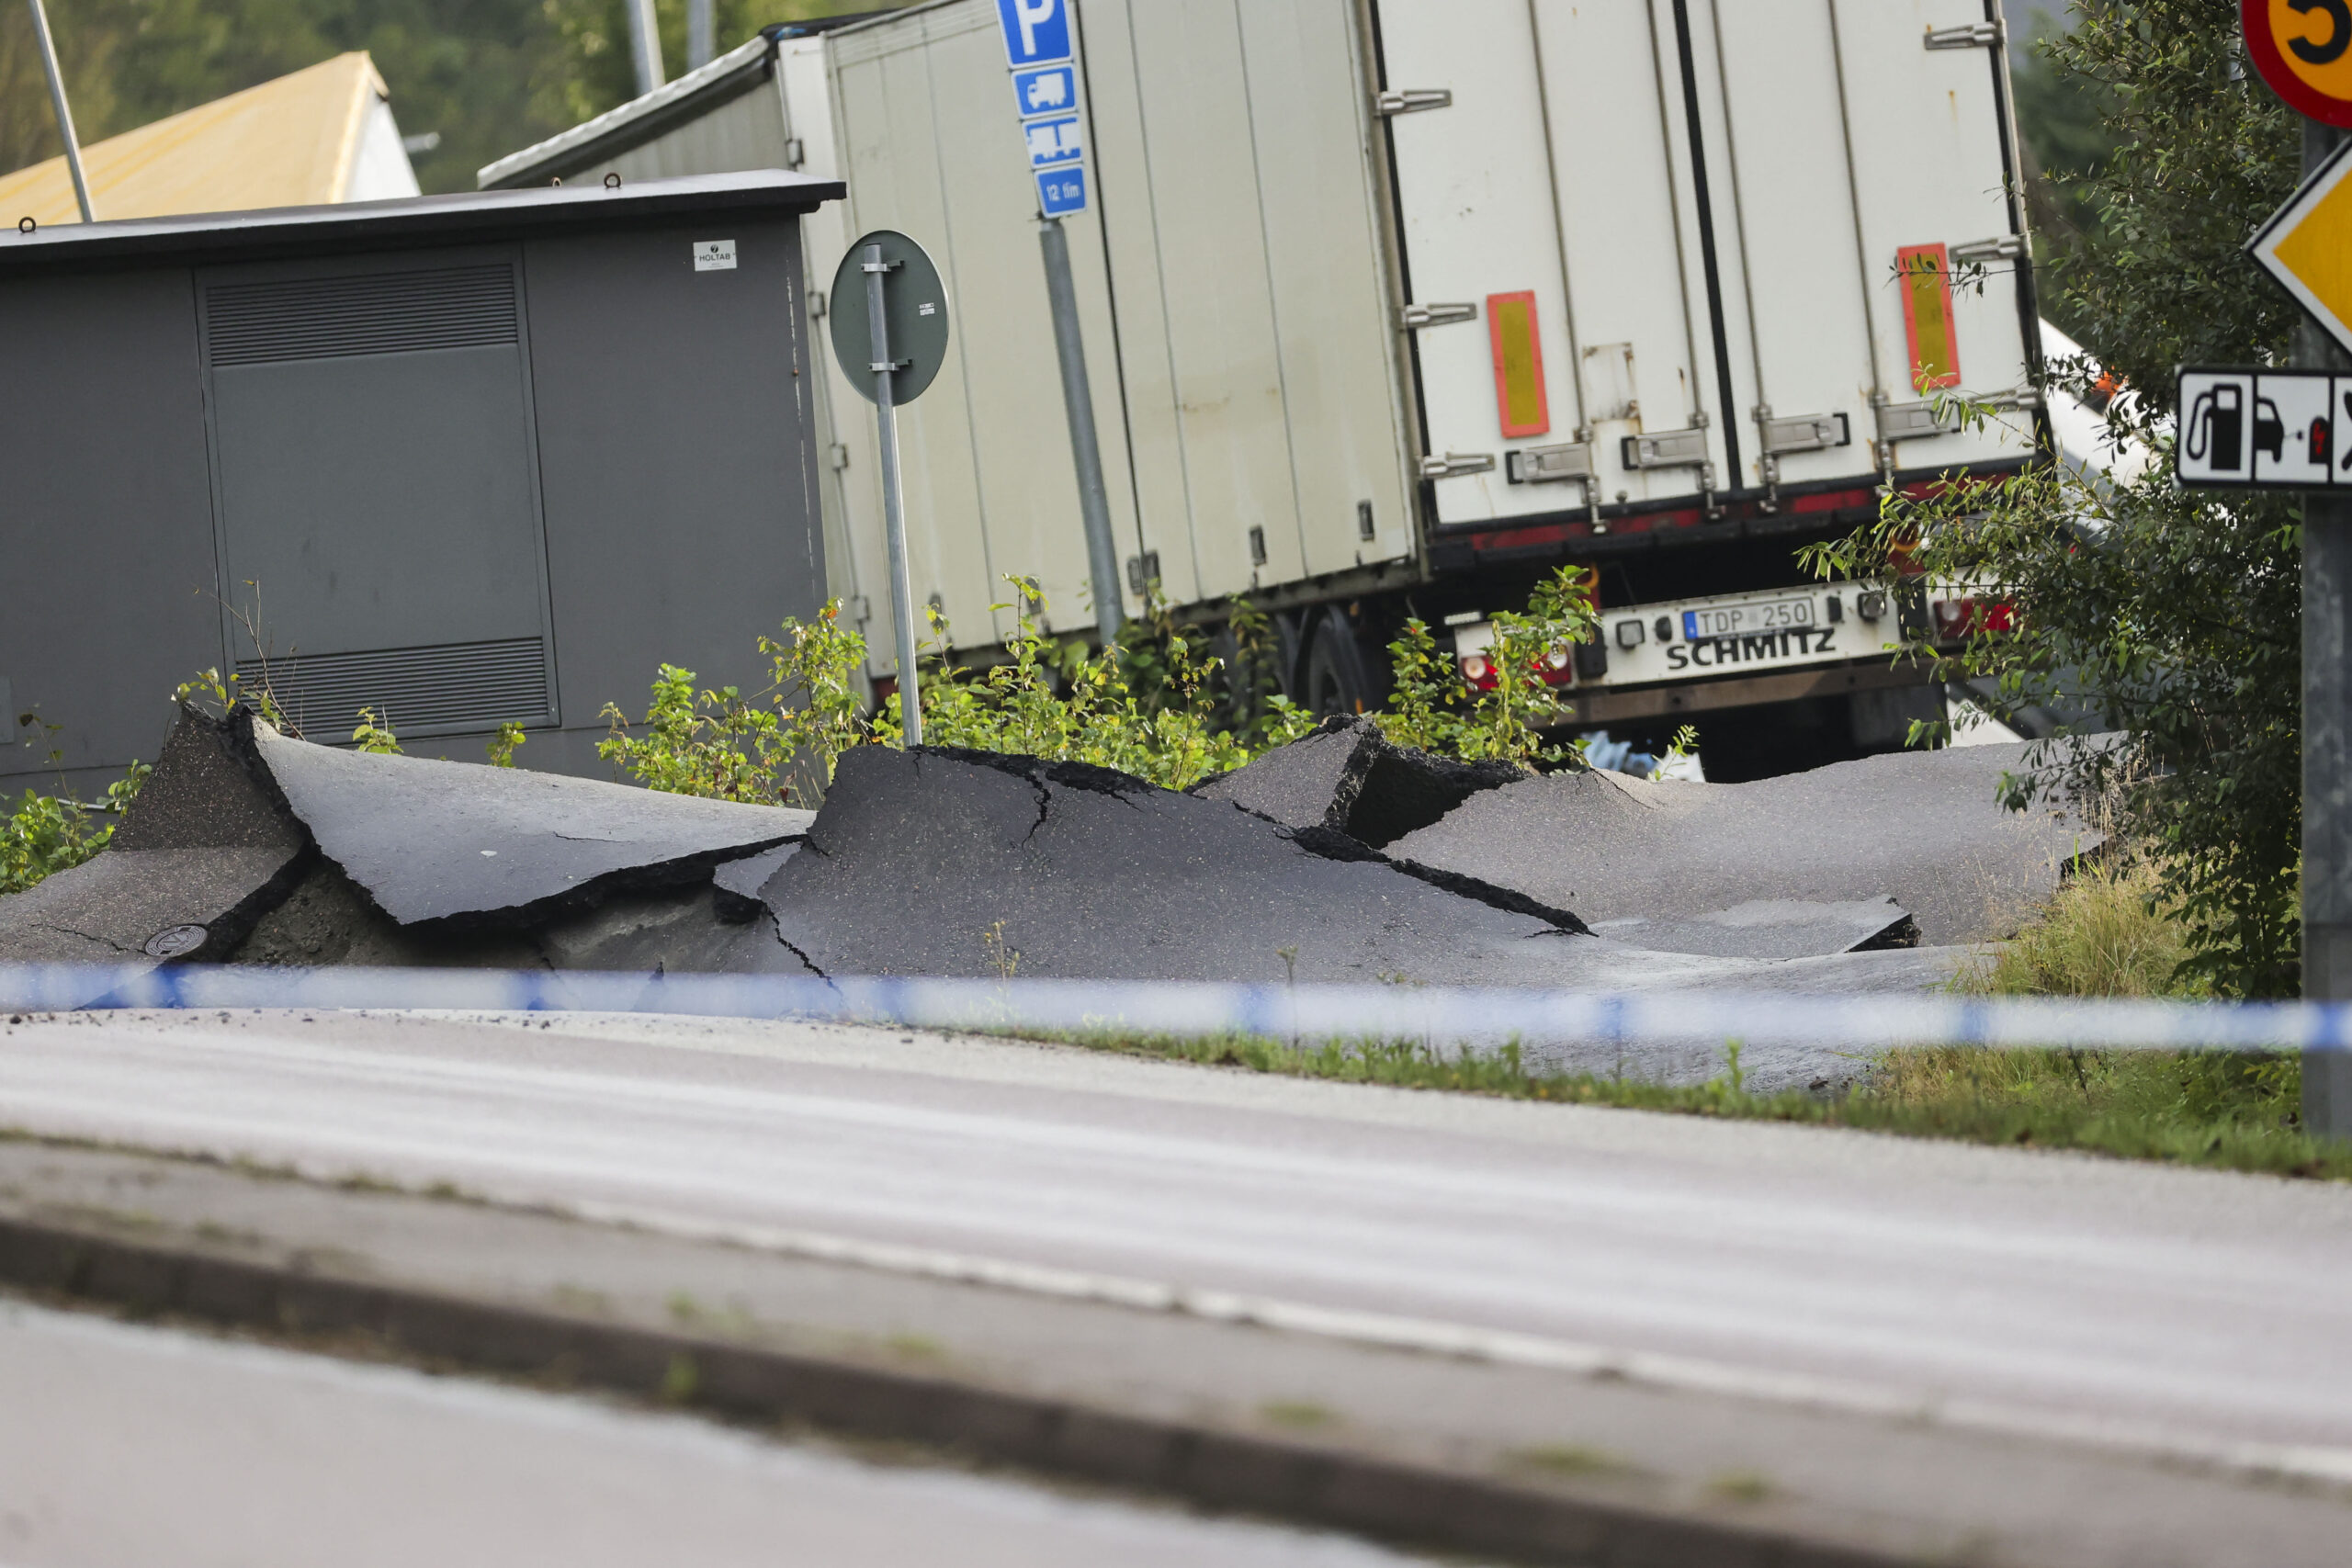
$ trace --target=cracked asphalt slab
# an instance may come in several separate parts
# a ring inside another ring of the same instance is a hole
[[[1741,784],[1640,780],[1601,770],[1534,776],[1472,795],[1443,819],[1396,840],[1389,852],[1576,909],[1590,924],[1638,918],[1690,919],[1765,898],[1835,903],[1892,897],[1915,919],[1924,943],[1948,945],[2008,938],[2052,891],[2071,863],[2099,849],[2104,835],[2073,813],[2046,806],[2021,814],[1997,803],[2003,775],[2023,771],[2031,742],[1893,753]]]
[[[811,818],[807,812],[647,791],[614,784],[514,769],[357,752],[288,739],[267,726],[246,724],[254,751],[291,811],[326,855],[396,923],[517,927],[592,904],[611,893],[707,882],[712,867],[802,837]]]

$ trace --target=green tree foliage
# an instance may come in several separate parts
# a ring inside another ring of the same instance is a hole
[[[585,120],[631,99],[637,93],[626,0],[543,0],[546,18],[561,42],[564,107],[572,122]],[[890,0],[713,0],[716,49],[722,53],[744,42],[763,28],[775,24],[889,8]],[[686,73],[686,0],[657,0],[656,10],[666,74],[673,79]]]
[[[2182,978],[2226,995],[2290,995],[2298,984],[2296,872],[2300,828],[2300,508],[2290,497],[2182,493],[2171,482],[2173,367],[2184,361],[2277,362],[2284,357],[2295,311],[2241,256],[2243,242],[2298,181],[2301,122],[2240,65],[2236,0],[2092,0],[2071,32],[2047,45],[2053,67],[2098,96],[2117,147],[2080,187],[2100,215],[2097,229],[2054,264],[2054,289],[2125,392],[2105,404],[2110,432],[2146,444],[2158,457],[2142,477],[2115,483],[2043,464],[1995,486],[1950,485],[1923,501],[1892,496],[1873,527],[1810,557],[1821,570],[1871,575],[1906,562],[1937,581],[1971,585],[1984,609],[1940,666],[1947,678],[1979,681],[2011,712],[2031,704],[2088,712],[2083,729],[2122,728],[2129,740],[2112,750],[2038,746],[2012,786],[2014,802],[2056,792],[2120,802],[2126,829],[2148,840],[2160,872],[2159,899],[2185,921],[2190,948]],[[2106,398],[2081,363],[2053,367],[2054,378],[2095,402]]]
[[[2083,189],[2084,181],[2102,173],[2118,142],[2096,82],[2059,70],[2049,51],[2057,30],[2043,17],[2031,43],[2012,51],[2012,75],[2030,213],[2037,240],[2037,257],[2045,264],[2077,246],[2098,228],[2098,211]],[[2071,331],[2075,322],[2061,321]]]
[[[393,112],[405,133],[438,132],[440,143],[413,160],[426,192],[472,189],[477,168],[635,96],[622,0],[53,0],[50,14],[83,141],[95,141],[354,50],[369,51],[390,92]],[[25,5],[0,5],[0,174],[56,155],[61,151]],[[719,48],[741,43],[763,25],[878,6],[844,0],[717,0]],[[685,0],[658,0],[667,74],[684,73]]]

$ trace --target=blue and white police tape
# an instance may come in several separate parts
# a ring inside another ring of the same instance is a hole
[[[1414,1040],[1442,1047],[1491,1047],[1514,1040],[1529,1047],[1802,1047],[1847,1053],[1921,1044],[2193,1051],[2344,1051],[2352,1040],[2352,1005],[2326,1003],[2199,1003],[2147,1000],[1986,998],[1939,994],[1808,995],[1706,990],[1581,993],[1532,988],[868,977],[426,969],[57,965],[0,967],[0,1010],[12,1014],[131,1009],[400,1010],[648,1013],[750,1019],[799,1019],[1018,1033],[1139,1033],[1194,1037],[1236,1033],[1296,1040]]]

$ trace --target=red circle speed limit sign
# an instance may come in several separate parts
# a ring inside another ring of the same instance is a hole
[[[2242,0],[2243,27],[2249,55],[2267,84],[2289,105],[2306,117],[2333,125],[2352,127],[2352,0]]]

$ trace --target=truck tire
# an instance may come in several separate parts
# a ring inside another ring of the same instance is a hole
[[[1319,716],[1363,713],[1378,705],[1382,693],[1374,682],[1353,626],[1343,611],[1333,606],[1310,620],[1312,630],[1302,665],[1300,703]]]

